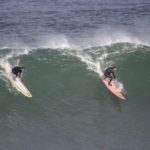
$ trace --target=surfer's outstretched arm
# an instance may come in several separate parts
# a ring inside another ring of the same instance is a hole
[[[115,72],[112,72],[113,78],[116,79],[116,77],[114,73]]]
[[[20,79],[21,77],[21,72],[18,72],[18,75]]]

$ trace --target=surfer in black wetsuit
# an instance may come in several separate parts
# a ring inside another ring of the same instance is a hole
[[[16,74],[16,79],[17,77],[21,78],[21,74],[25,69],[25,67],[21,67],[17,66],[12,68],[12,72],[15,76]]]
[[[109,67],[105,70],[104,75],[104,79],[109,78],[110,78],[108,85],[111,85],[112,87],[111,82],[112,80],[116,78],[115,74],[113,73],[118,70],[117,69],[114,65],[113,67]]]

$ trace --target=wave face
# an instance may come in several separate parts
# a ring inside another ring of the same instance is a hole
[[[149,92],[150,86],[150,71],[149,67],[150,63],[150,30],[149,26],[150,22],[150,3],[146,0],[125,1],[117,0],[96,1],[82,0],[46,0],[40,1],[28,0],[5,1],[0,2],[1,6],[0,11],[0,73],[0,138],[0,150],[6,150],[8,149],[15,150],[19,149],[24,150],[51,150],[89,150],[112,149],[110,150],[122,149],[133,150],[150,149],[148,140],[150,134],[149,123],[149,114],[150,96]],[[126,98],[126,103],[121,103],[115,96],[111,95],[101,81],[100,77],[105,69],[113,64],[119,68],[116,74],[118,81],[118,87]],[[12,67],[17,65],[24,66],[28,69],[23,74],[22,80],[27,87],[31,92],[34,97],[30,100],[18,93],[11,85],[5,76],[7,72],[10,72]]]
[[[149,85],[150,77],[149,79],[150,47],[126,43],[120,43],[109,46],[101,46],[79,50],[71,49],[62,49],[42,48],[21,51],[24,53],[19,54],[17,49],[1,49],[1,91],[0,95],[1,101],[1,126],[5,125],[3,132],[5,139],[1,142],[3,147],[8,147],[5,142],[15,138],[15,140],[10,144],[17,148],[19,145],[14,142],[25,142],[37,149],[39,146],[44,147],[46,141],[46,148],[51,147],[55,149],[60,149],[54,144],[59,143],[61,146],[65,144],[64,149],[69,146],[74,148],[75,150],[78,145],[87,146],[93,145],[97,149],[94,143],[99,143],[97,139],[109,136],[112,138],[116,135],[116,131],[124,140],[127,140],[123,134],[127,132],[125,128],[130,128],[135,121],[138,125],[134,129],[136,133],[145,128],[145,123],[141,123],[141,119],[146,116],[143,110],[149,110]],[[4,72],[9,71],[13,65],[23,65],[27,67],[26,73],[24,72],[22,80],[34,96],[31,101],[19,94],[11,87],[10,83],[6,80]],[[117,76],[120,90],[124,93],[127,99],[126,103],[119,103],[116,97],[110,94],[104,86],[100,79],[103,70],[108,66],[114,64],[118,67]],[[40,140],[42,144],[37,147],[35,143],[25,138],[27,137],[34,138],[36,134],[37,140]],[[123,141],[119,138],[115,137],[112,142],[106,144],[106,147],[115,147],[112,143],[116,140]],[[103,147],[103,143],[107,142],[102,140],[99,145]],[[132,132],[127,134],[127,136],[135,136]],[[6,137],[5,132],[9,132],[10,136]],[[146,132],[142,137],[148,136]],[[87,136],[89,138],[80,138],[83,136]],[[138,136],[135,141],[141,139]],[[124,129],[119,130],[123,125]],[[110,124],[116,125],[110,127]],[[49,147],[49,138],[51,142]],[[85,144],[86,142],[90,142],[90,144]],[[23,139],[19,138],[23,135]],[[40,139],[42,135],[44,139]],[[130,123],[123,123],[130,121]],[[71,142],[67,143],[69,139]],[[136,145],[140,146],[138,142]],[[129,147],[132,145],[130,142]]]

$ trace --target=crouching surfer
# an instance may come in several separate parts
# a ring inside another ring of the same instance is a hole
[[[116,79],[115,73],[117,70],[116,66],[112,66],[114,67],[109,67],[105,70],[104,75],[104,79],[109,78],[110,78],[109,83],[108,81],[108,85],[112,86],[111,81],[114,79]]]
[[[23,72],[25,69],[25,67],[21,66],[23,67],[16,66],[12,68],[12,72],[15,76],[15,80],[17,77],[21,78],[22,71]]]

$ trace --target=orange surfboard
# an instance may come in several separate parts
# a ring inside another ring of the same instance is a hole
[[[103,82],[110,92],[114,94],[116,96],[121,100],[124,101],[125,99],[124,95],[117,89],[113,83],[113,80],[112,82],[112,86],[108,85],[108,83],[107,79],[102,79]]]

